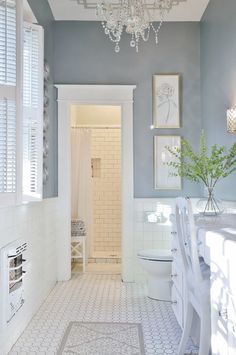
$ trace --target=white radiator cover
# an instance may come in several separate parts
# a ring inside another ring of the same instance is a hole
[[[25,276],[24,296],[26,300],[25,304],[18,313],[7,326],[0,330],[0,355],[7,355],[13,344],[14,344],[56,283],[57,277],[57,241],[61,238],[62,224],[64,222],[61,216],[61,207],[58,203],[58,198],[44,200],[41,202],[12,207],[0,207],[0,250],[17,239],[21,239],[27,242],[27,272]],[[0,313],[2,309],[2,295],[0,295]],[[1,328],[2,319],[0,314],[0,326]],[[0,281],[0,289],[1,287],[1,279]]]
[[[17,240],[7,245],[1,249],[1,275],[0,294],[2,295],[1,314],[1,324],[3,328],[6,327],[17,314],[25,303],[24,293],[25,277],[26,257],[27,243],[21,240]]]

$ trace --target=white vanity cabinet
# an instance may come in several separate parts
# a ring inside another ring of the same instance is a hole
[[[217,260],[217,262],[211,262],[211,324],[212,340],[211,344],[212,348],[212,353],[221,355],[228,355],[228,303],[228,290],[227,269],[227,265],[226,261],[223,257],[218,255],[217,259],[213,252],[211,256],[212,260]]]
[[[205,263],[209,265],[211,270],[211,288],[210,292],[211,302],[211,328],[212,333],[211,338],[212,355],[236,355],[236,255],[236,215],[223,215],[216,219],[212,219],[212,225],[209,220],[202,219],[196,220],[196,224],[198,228],[199,253],[204,259]],[[185,284],[183,268],[179,252],[178,239],[175,224],[175,219],[171,216],[172,228],[172,253],[173,257],[172,272],[172,307],[179,324],[183,328],[185,309],[184,310],[185,288]]]
[[[236,265],[236,217],[235,215],[230,223],[230,216],[222,216],[221,219],[220,224],[210,229],[209,227],[199,230],[199,238],[202,245],[200,251],[205,261],[211,267],[211,319],[212,335],[211,339],[212,351],[212,355],[236,355],[236,279],[235,275]]]
[[[229,293],[228,298],[227,314],[228,318],[228,328],[227,326],[228,334],[228,355],[235,355],[236,351],[236,296]]]
[[[224,244],[225,268],[227,277],[226,285],[227,293],[226,305],[225,310],[226,314],[227,334],[227,345],[228,355],[236,355],[236,279],[235,275],[236,267],[236,236],[234,240],[224,238]],[[221,331],[217,327],[218,332]]]

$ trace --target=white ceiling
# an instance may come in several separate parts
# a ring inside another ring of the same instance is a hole
[[[83,21],[88,20],[97,20],[95,12],[95,4],[100,0],[48,0],[54,16],[55,20],[79,20]],[[189,0],[183,1],[184,1],[177,6],[174,6],[166,18],[166,21],[200,21],[205,10],[210,0]],[[114,2],[118,0],[113,0]]]

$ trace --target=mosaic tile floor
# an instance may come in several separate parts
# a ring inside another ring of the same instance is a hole
[[[146,287],[141,284],[127,284],[121,283],[120,275],[95,274],[89,273],[87,274],[74,274],[72,279],[68,282],[58,283],[13,348],[9,355],[51,355],[57,352],[66,329],[71,321],[100,322],[141,323],[143,331],[146,355],[157,354],[172,354],[176,355],[176,351],[181,335],[181,331],[179,326],[172,311],[170,303],[159,302],[148,298],[145,295]],[[188,353],[198,354],[193,350],[193,346],[189,345]],[[118,355],[114,353],[110,355]]]

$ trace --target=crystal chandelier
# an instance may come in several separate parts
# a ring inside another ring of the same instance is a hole
[[[120,52],[120,42],[123,31],[131,36],[130,45],[131,47],[135,47],[138,53],[139,44],[140,40],[148,41],[151,30],[154,32],[156,44],[158,44],[158,36],[166,14],[172,9],[172,7],[186,0],[155,0],[151,3],[147,3],[146,0],[118,0],[118,2],[113,4],[111,3],[102,2],[97,5],[97,17],[101,20],[104,31],[111,41],[115,43],[115,52]],[[155,18],[159,18],[160,20],[156,26],[154,24]]]

